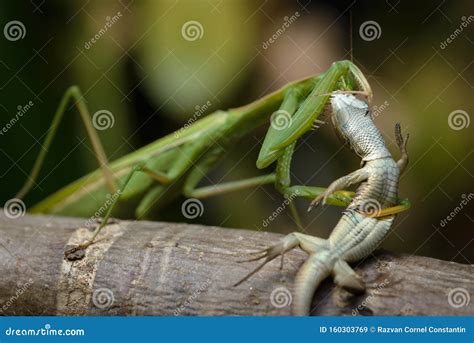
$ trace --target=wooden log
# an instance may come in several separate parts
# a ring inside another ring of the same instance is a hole
[[[259,263],[237,263],[247,254],[279,240],[282,235],[272,233],[185,224],[141,221],[123,221],[107,226],[96,241],[81,258],[80,254],[65,259],[65,248],[85,241],[91,235],[91,229],[86,228],[84,219],[26,215],[16,219],[6,218],[2,212],[0,220],[0,314],[9,315],[290,315],[292,287],[295,274],[307,255],[298,248],[286,254],[284,267],[281,271],[279,259],[271,262],[256,275],[238,287],[231,286]],[[385,252],[379,252],[354,267],[367,285],[367,293],[356,296],[336,287],[329,279],[319,287],[313,299],[312,315],[474,315],[474,307],[471,301],[474,291],[474,266],[443,261],[430,258]]]

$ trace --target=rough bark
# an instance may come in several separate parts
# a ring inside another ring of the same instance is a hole
[[[282,306],[289,302],[295,273],[305,258],[305,253],[297,249],[286,254],[284,267],[281,271],[279,259],[271,262],[255,276],[238,287],[231,286],[259,263],[237,263],[248,253],[264,247],[282,237],[278,234],[195,225],[144,221],[137,222],[123,221],[106,227],[96,243],[88,248],[84,258],[71,261],[64,258],[65,247],[82,242],[90,235],[90,229],[85,228],[83,219],[25,215],[17,219],[6,218],[2,212],[0,219],[0,314],[7,315],[291,315],[290,306]],[[319,287],[313,299],[312,315],[473,315],[474,267],[430,258],[383,252],[379,252],[354,267],[367,285],[367,293],[356,296],[336,287],[329,279]]]

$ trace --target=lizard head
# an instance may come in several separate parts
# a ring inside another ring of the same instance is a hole
[[[372,114],[369,109],[368,102],[357,97],[351,94],[334,92],[331,98],[331,119],[338,137],[352,149],[365,161],[391,156],[386,147],[382,136],[374,124]]]

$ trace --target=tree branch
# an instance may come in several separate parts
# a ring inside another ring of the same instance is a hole
[[[64,252],[67,246],[84,242],[91,234],[91,230],[84,227],[86,221],[82,219],[27,215],[17,219],[7,219],[1,211],[0,221],[0,314],[7,315],[290,315],[290,306],[282,306],[290,300],[295,273],[306,257],[305,253],[297,249],[286,254],[284,268],[280,271],[280,260],[272,261],[256,275],[238,287],[231,287],[234,283],[255,267],[258,262],[238,263],[248,253],[265,247],[281,238],[279,234],[184,224],[138,221],[123,221],[107,226],[94,244],[88,248],[85,256],[69,256],[73,261],[65,259]],[[379,252],[354,267],[367,285],[367,293],[356,296],[334,286],[331,280],[324,282],[313,297],[313,315],[474,315],[474,308],[468,299],[474,295],[474,266],[454,263],[423,257]]]

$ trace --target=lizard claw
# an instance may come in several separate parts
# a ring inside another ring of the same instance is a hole
[[[248,258],[249,259],[238,260],[237,263],[241,263],[255,261],[267,256],[268,252],[267,253],[268,248],[265,248],[265,249],[249,253],[249,255],[259,255],[261,256],[256,256]]]
[[[265,260],[253,270],[243,278],[234,284],[233,287],[235,287],[239,285],[248,279],[253,275],[259,271],[261,269],[269,262],[274,258],[270,259],[267,255],[265,259]],[[260,259],[265,257],[265,255],[262,256],[254,259],[248,260],[251,261],[252,261]]]
[[[293,234],[288,235],[279,242],[262,250],[252,253],[252,255],[257,255],[250,258],[246,260],[242,260],[238,261],[239,263],[244,262],[249,262],[264,259],[258,266],[243,278],[237,282],[233,286],[235,287],[239,285],[256,273],[268,263],[280,255],[282,256],[282,260],[280,265],[280,269],[284,268],[283,267],[283,259],[285,252],[286,252],[294,248],[299,242]]]
[[[324,205],[326,202],[326,197],[325,193],[322,193],[311,202],[307,210],[309,212],[315,207],[316,207],[322,202]]]
[[[406,136],[404,138],[401,132],[401,128],[400,123],[396,123],[395,128],[395,135],[397,144],[401,152],[405,152],[406,150],[407,143],[409,138],[409,134],[406,134]]]

